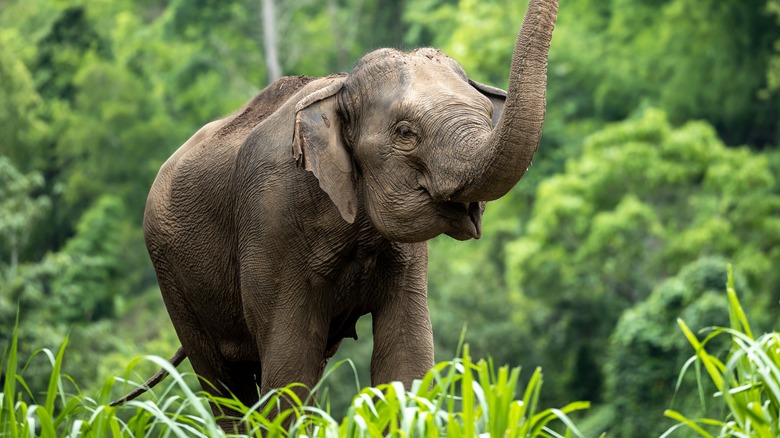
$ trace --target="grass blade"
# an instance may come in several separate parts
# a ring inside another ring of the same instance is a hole
[[[62,401],[64,406],[64,393],[62,393],[61,372],[65,349],[68,342],[68,336],[66,335],[61,344],[53,364],[53,369],[50,376],[46,395],[45,408],[48,413],[54,413],[54,405],[58,395],[63,397]]]
[[[19,316],[17,310],[16,323],[13,330],[10,348],[8,349],[7,356],[5,363],[5,381],[3,387],[2,405],[0,411],[0,422],[3,426],[3,436],[17,437],[19,433],[15,413],[15,396],[17,376],[18,329],[18,324]]]
[[[664,413],[665,416],[687,426],[696,432],[701,436],[707,438],[712,438],[712,435],[707,432],[702,428],[694,421],[690,420],[683,415],[676,411],[671,410],[667,409]]]

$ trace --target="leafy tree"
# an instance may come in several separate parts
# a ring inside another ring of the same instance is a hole
[[[780,28],[766,12],[764,0],[736,2],[677,0],[656,4],[646,3],[646,17],[654,16],[658,26],[642,26],[640,32],[636,31],[641,21],[628,19],[628,8],[616,6],[612,20],[613,41],[631,41],[632,37],[641,46],[631,54],[645,60],[646,64],[636,63],[641,66],[640,77],[646,78],[645,86],[655,88],[655,102],[667,111],[673,121],[678,122],[694,118],[704,118],[713,125],[727,144],[749,143],[757,146],[775,143],[779,140],[775,121],[780,113],[780,101],[776,93],[767,92],[765,72],[774,50],[773,44],[780,36]],[[611,47],[613,55],[622,56],[618,47]],[[610,92],[605,88],[600,94],[607,96]]]
[[[38,156],[41,147],[35,147],[44,137],[48,127],[42,119],[38,109],[43,102],[35,87],[32,76],[22,60],[12,52],[0,33],[0,100],[4,103],[0,108],[0,136],[4,140],[0,144],[0,153],[17,165],[21,171],[25,172],[36,168],[40,163]]]
[[[0,278],[0,284],[14,280],[19,262],[19,254],[26,244],[32,223],[40,218],[45,212],[49,204],[48,199],[43,196],[35,196],[34,192],[44,183],[40,174],[34,173],[23,175],[14,167],[6,157],[0,155],[0,247],[7,250],[7,258],[3,257],[5,263],[0,263],[0,267],[4,264],[8,267]]]
[[[579,27],[576,37],[583,37],[589,44],[579,47],[591,55],[573,55],[573,60],[581,59],[589,62],[570,65],[567,76],[583,87],[580,91],[593,102],[593,106],[585,105],[582,113],[593,111],[602,119],[619,120],[631,114],[638,107],[656,105],[667,111],[671,120],[678,123],[691,119],[705,119],[713,125],[727,144],[771,145],[779,140],[775,122],[780,110],[776,92],[767,88],[767,71],[774,53],[773,45],[780,35],[780,28],[767,13],[765,0],[734,2],[687,0],[667,0],[655,1],[617,0],[600,7],[602,20],[589,20]]]
[[[0,156],[0,247],[3,251],[0,260],[0,327],[5,327],[9,329],[0,334],[0,345],[5,345],[11,332],[18,310],[17,304],[12,295],[8,293],[10,286],[18,281],[19,254],[25,245],[31,224],[42,216],[48,204],[48,199],[42,196],[34,197],[32,192],[42,185],[42,179],[40,175],[35,173],[24,175],[17,170],[6,157]],[[31,337],[31,332],[23,335]],[[39,339],[32,337],[35,341]]]
[[[678,274],[655,287],[646,300],[623,312],[616,326],[610,342],[606,364],[606,398],[614,408],[613,424],[608,433],[620,436],[659,436],[671,425],[661,421],[663,409],[672,406],[690,413],[713,414],[706,406],[701,406],[696,382],[691,372],[677,391],[678,372],[690,356],[690,346],[675,328],[677,319],[682,317],[694,330],[715,326],[727,326],[729,320],[727,299],[723,292],[727,279],[727,262],[721,258],[703,257],[683,267]],[[719,350],[725,351],[728,345],[711,343],[708,348],[714,354]],[[717,390],[710,386],[703,389],[706,394]]]
[[[38,43],[38,51],[34,67],[38,89],[44,98],[55,98],[70,101],[74,99],[76,91],[73,82],[73,78],[88,53],[95,53],[102,57],[110,56],[106,42],[95,30],[91,21],[87,16],[86,10],[81,6],[73,6],[65,9],[52,25],[48,34]]]
[[[47,254],[41,261],[20,264],[17,275],[3,282],[4,293],[0,302],[0,326],[13,327],[17,307],[20,315],[19,330],[24,341],[20,347],[24,357],[30,357],[36,349],[42,346],[55,347],[69,330],[74,350],[78,351],[69,363],[74,375],[87,382],[94,382],[95,376],[89,364],[100,352],[115,351],[121,339],[111,328],[112,322],[128,293],[120,267],[125,257],[121,246],[122,222],[117,219],[125,215],[121,201],[117,197],[104,196],[82,216],[75,236],[68,240],[61,251]],[[45,361],[37,363],[29,373],[39,383],[46,380]],[[6,343],[11,332],[0,333],[0,343]]]
[[[536,340],[529,348],[553,378],[558,393],[598,401],[603,393],[603,366],[607,340],[622,312],[646,299],[659,279],[674,275],[678,268],[705,255],[720,256],[741,267],[752,290],[770,291],[780,289],[780,279],[774,267],[779,261],[780,218],[773,214],[780,204],[778,183],[766,157],[743,149],[727,149],[709,125],[695,121],[673,129],[663,112],[648,109],[641,117],[605,128],[587,139],[581,155],[568,160],[565,173],[546,179],[539,187],[535,206],[525,234],[507,246],[507,283],[513,291],[515,321]],[[778,303],[763,303],[775,310]]]
[[[496,254],[500,254],[500,238],[493,238],[489,243],[494,243],[495,247],[479,242],[455,242],[448,238],[440,238],[430,243],[429,278],[429,302],[436,341],[436,353],[438,357],[455,356],[458,351],[461,332],[465,329],[465,342],[471,345],[472,351],[491,356],[498,364],[526,364],[529,358],[524,355],[522,346],[531,342],[526,333],[518,331],[512,320],[511,307],[500,264],[495,260]]]
[[[423,33],[431,33],[433,37],[431,43],[462,64],[474,80],[506,88],[508,81],[509,64],[517,34],[527,3],[504,0],[481,2],[474,0],[461,0],[457,2],[442,2],[426,0],[412,0],[407,8],[405,17],[412,25],[409,35],[409,42],[419,39]]]

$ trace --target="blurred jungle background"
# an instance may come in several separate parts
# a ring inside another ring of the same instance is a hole
[[[780,0],[563,0],[550,54],[547,122],[534,166],[508,196],[487,206],[482,240],[459,243],[443,236],[430,243],[429,297],[439,361],[454,357],[463,327],[473,355],[545,372],[544,398],[552,405],[587,399],[595,404],[582,421],[582,429],[617,436],[656,436],[673,423],[662,416],[669,406],[695,417],[716,408],[701,403],[692,375],[674,392],[680,368],[693,351],[674,323],[681,316],[693,329],[728,324],[724,289],[727,263],[733,263],[739,292],[754,325],[763,330],[778,329],[780,285]],[[375,48],[435,46],[454,58],[478,81],[505,88],[511,51],[527,2],[503,0],[133,0],[0,0],[0,345],[6,347],[18,310],[22,358],[43,347],[55,349],[67,333],[71,333],[64,370],[86,392],[123,371],[130,361],[144,353],[168,357],[179,347],[144,247],[141,226],[147,191],[161,163],[200,126],[234,110],[279,75],[321,75],[350,69],[361,55]],[[358,326],[360,341],[345,340],[337,358],[352,358],[366,386],[371,346],[370,319]],[[355,393],[355,377],[347,365],[331,375],[328,395],[335,411]],[[32,360],[24,375],[32,388],[45,388],[50,371],[45,360]]]

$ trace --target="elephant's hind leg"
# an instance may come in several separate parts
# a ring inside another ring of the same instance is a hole
[[[208,382],[202,381],[202,385],[210,394],[230,399],[236,398],[247,408],[239,411],[225,407],[219,404],[212,403],[211,407],[220,427],[228,433],[247,433],[245,426],[239,421],[249,409],[255,407],[259,399],[258,390],[259,392],[258,382],[261,372],[259,362],[223,362],[216,373],[219,376]]]
[[[257,382],[261,374],[260,363],[256,361],[231,361],[226,358],[213,336],[196,317],[188,301],[174,298],[182,296],[178,293],[178,286],[162,279],[160,284],[168,310],[180,341],[201,384],[203,390],[215,397],[236,398],[249,408],[259,400]],[[227,432],[242,431],[238,420],[244,413],[220,407],[216,403],[211,403],[211,408],[221,428]]]
[[[235,362],[226,360],[217,349],[211,339],[199,332],[191,330],[181,339],[185,349],[203,390],[215,398],[236,399],[246,406],[246,410],[236,410],[226,407],[218,401],[209,403],[219,426],[227,433],[246,433],[245,427],[241,424],[240,419],[248,410],[259,401],[257,380],[261,374],[260,362],[245,361]],[[197,347],[188,349],[188,345]],[[193,350],[193,354],[188,353]]]

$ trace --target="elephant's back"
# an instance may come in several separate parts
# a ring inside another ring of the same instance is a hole
[[[150,193],[150,201],[153,197],[156,204],[175,202],[178,195],[182,196],[181,202],[198,203],[196,199],[189,199],[189,195],[201,194],[207,203],[213,203],[215,195],[224,194],[230,181],[230,176],[238,150],[252,130],[276,111],[302,88],[316,78],[304,76],[282,77],[266,87],[243,106],[228,116],[205,125],[181,146],[163,165],[160,170]]]
[[[208,123],[183,144],[162,166],[151,189],[147,204],[147,215],[157,212],[170,216],[177,216],[177,212],[186,212],[189,218],[198,205],[204,208],[223,210],[220,200],[227,201],[231,180],[230,176],[239,148],[252,130],[282,106],[298,91],[316,78],[301,76],[293,76],[280,78],[262,90],[242,107],[227,117]]]
[[[288,76],[276,80],[261,91],[241,108],[228,117],[229,121],[213,132],[215,140],[238,137],[243,140],[254,128],[277,110],[307,84],[318,78],[306,76]]]

